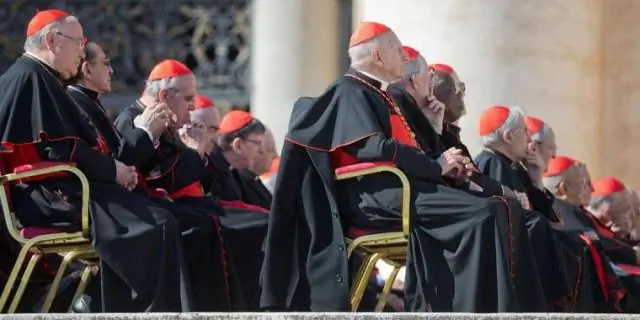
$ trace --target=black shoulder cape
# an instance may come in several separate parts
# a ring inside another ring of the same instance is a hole
[[[354,143],[364,138],[377,134],[390,136],[391,130],[389,123],[389,114],[388,110],[381,108],[362,107],[344,108],[348,105],[358,106],[379,105],[378,103],[368,103],[372,97],[364,86],[351,76],[355,76],[367,79],[367,81],[375,81],[351,69],[346,75],[340,78],[335,82],[320,96],[316,98],[306,97],[300,98],[295,104],[291,116],[288,134],[285,139],[295,144],[321,151],[332,151],[340,147]]]
[[[0,78],[0,87],[4,89],[0,97],[0,141],[3,145],[36,143],[45,140],[78,139],[82,137],[84,141],[91,142],[96,140],[97,136],[78,112],[76,104],[67,93],[62,82],[59,78],[59,73],[52,68],[32,57],[23,54]]]
[[[374,99],[363,84],[350,76],[365,77],[351,70],[347,75],[340,78],[317,98],[303,97],[295,103],[290,120],[289,131],[285,139],[271,210],[268,233],[265,239],[265,255],[261,277],[262,290],[261,307],[270,310],[348,311],[350,307],[349,300],[349,273],[341,219],[338,209],[330,151],[376,134],[390,136],[389,112],[383,108],[372,109],[381,103],[369,103],[370,99]]]

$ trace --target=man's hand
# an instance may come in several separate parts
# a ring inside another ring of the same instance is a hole
[[[528,174],[535,186],[539,188],[543,188],[542,187],[543,174],[545,169],[545,164],[543,160],[537,152],[533,151],[529,151],[525,160],[525,165],[527,169]]]
[[[454,178],[458,178],[465,170],[463,163],[467,158],[462,155],[462,150],[454,148],[450,148],[441,154],[437,161],[442,169],[442,175]]]
[[[128,166],[117,160],[114,160],[116,168],[116,182],[129,190],[133,190],[136,186],[138,182],[137,178],[137,174],[134,167]]]
[[[164,133],[171,123],[174,116],[172,111],[168,107],[166,103],[158,103],[150,107],[145,108],[142,114],[138,115],[134,120],[134,126],[147,130],[152,137],[154,142],[158,140],[160,136]]]
[[[443,128],[443,121],[445,110],[445,105],[437,99],[432,95],[427,98],[426,105],[420,109],[424,115],[429,121],[437,133],[441,135]]]
[[[522,207],[526,210],[531,210],[531,205],[527,196],[526,193],[514,192],[515,197],[520,203]]]
[[[190,123],[185,125],[179,130],[179,134],[180,138],[185,145],[190,148],[196,150],[203,157],[205,153],[209,152],[212,147],[211,144],[211,140],[208,136],[207,131],[205,125],[201,122],[197,122],[195,123]]]

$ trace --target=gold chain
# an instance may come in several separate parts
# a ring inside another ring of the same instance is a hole
[[[358,77],[348,74],[346,76],[350,77],[366,85],[374,90],[381,95],[391,109],[399,116],[405,127],[410,137],[413,141],[416,147],[422,151],[422,149],[416,139],[416,135],[410,127],[397,103],[390,97],[388,93],[382,91],[378,88],[372,85],[366,81]]]

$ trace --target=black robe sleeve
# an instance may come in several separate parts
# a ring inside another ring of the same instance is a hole
[[[122,137],[120,147],[116,156],[120,161],[128,165],[138,166],[144,163],[153,157],[155,153],[155,151],[153,143],[147,132],[142,129],[135,127],[133,120],[134,117],[128,117],[124,114],[116,118],[114,125],[116,129]]]
[[[147,179],[149,186],[166,190],[169,194],[175,192],[194,183],[199,182],[205,177],[208,172],[207,167],[209,159],[201,157],[196,151],[185,146],[172,137],[168,137],[168,132],[160,139],[160,145],[156,151],[155,155],[149,162],[152,168],[146,173]]]
[[[84,173],[89,181],[102,182],[114,182],[116,177],[116,171],[115,162],[108,156],[102,154],[92,148],[82,141],[75,139],[67,139],[65,140],[50,142],[41,142],[36,145],[42,159],[55,162],[70,162],[75,163],[78,168]]]
[[[442,170],[439,164],[428,156],[415,148],[397,143],[395,140],[386,138],[379,135],[374,135],[344,147],[343,150],[363,162],[390,161],[394,163],[410,178],[438,183],[443,183]]]

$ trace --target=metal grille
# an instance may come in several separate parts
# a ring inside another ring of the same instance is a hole
[[[151,68],[162,59],[171,58],[185,62],[197,74],[199,91],[217,100],[226,100],[235,105],[248,105],[250,97],[249,93],[250,73],[249,67],[250,47],[250,0],[146,0],[138,1],[116,0],[65,0],[55,1],[33,0],[0,0],[0,71],[4,71],[22,52],[26,25],[37,9],[56,8],[71,12],[79,18],[83,26],[85,35],[88,39],[101,45],[110,55],[115,74],[112,84],[115,92],[125,95],[140,91]]]

